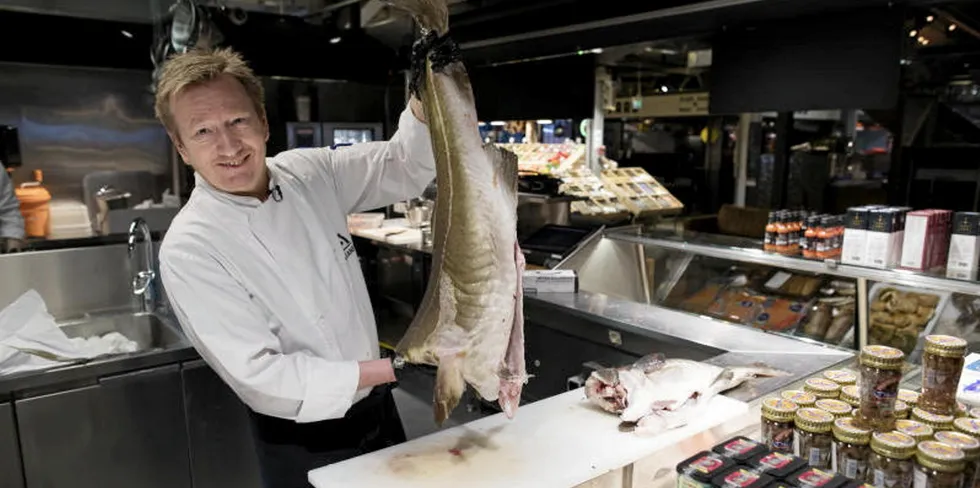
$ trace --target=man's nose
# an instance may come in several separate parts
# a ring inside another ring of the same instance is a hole
[[[231,131],[227,130],[218,130],[218,152],[220,156],[227,157],[231,157],[237,155],[240,151],[242,147],[242,143],[238,136]]]

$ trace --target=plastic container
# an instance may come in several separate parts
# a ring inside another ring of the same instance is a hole
[[[348,216],[348,227],[350,230],[357,229],[365,229],[380,228],[384,222],[385,216],[383,213],[356,213]]]
[[[755,471],[763,473],[778,479],[783,479],[793,473],[805,468],[807,464],[805,460],[797,456],[791,454],[780,452],[769,452],[758,456],[745,463]]]
[[[713,452],[723,455],[739,463],[744,463],[755,457],[768,452],[768,448],[762,443],[756,441],[743,436],[739,436],[720,443],[712,448]]]
[[[743,466],[736,466],[725,472],[714,477],[711,482],[711,486],[722,488],[763,488],[775,481],[772,477],[765,474],[752,471],[751,469]]]
[[[957,406],[956,397],[957,387],[965,361],[967,342],[960,338],[947,335],[930,335],[925,338],[924,352],[922,358],[922,392],[917,405],[922,410],[939,415],[955,415]]]
[[[840,488],[849,480],[845,477],[829,470],[811,467],[807,467],[800,471],[791,475],[786,479],[791,485],[802,488]]]
[[[20,210],[25,222],[25,232],[28,237],[45,238],[50,234],[50,202],[52,197],[49,191],[42,186],[42,174],[41,170],[34,170],[35,181],[21,184],[15,191],[15,195],[20,203]]]
[[[683,461],[676,466],[676,470],[678,474],[678,479],[677,484],[678,488],[710,488],[712,478],[717,475],[728,470],[737,464],[732,460],[719,454],[708,451],[703,451]]]

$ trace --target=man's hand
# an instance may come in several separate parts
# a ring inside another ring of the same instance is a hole
[[[410,98],[409,105],[411,110],[413,114],[417,119],[423,123],[427,122],[425,117],[424,110],[422,103],[414,95]]]
[[[396,378],[394,372],[390,359],[385,359],[363,361],[359,362],[359,376],[358,389],[371,388],[378,385],[395,382]]]

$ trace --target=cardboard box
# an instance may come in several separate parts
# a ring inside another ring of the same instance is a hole
[[[526,270],[523,275],[523,289],[525,293],[573,293],[578,291],[578,279],[575,270]]]
[[[949,245],[946,276],[950,278],[969,280],[977,280],[978,270],[980,266],[980,213],[972,212],[957,212],[953,217],[952,230]]]

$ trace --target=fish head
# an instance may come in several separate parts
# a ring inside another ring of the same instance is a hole
[[[597,406],[608,412],[619,414],[626,408],[626,403],[627,393],[623,386],[619,380],[619,371],[612,368],[606,368],[593,371],[587,379],[585,385],[585,392],[587,399]]]

